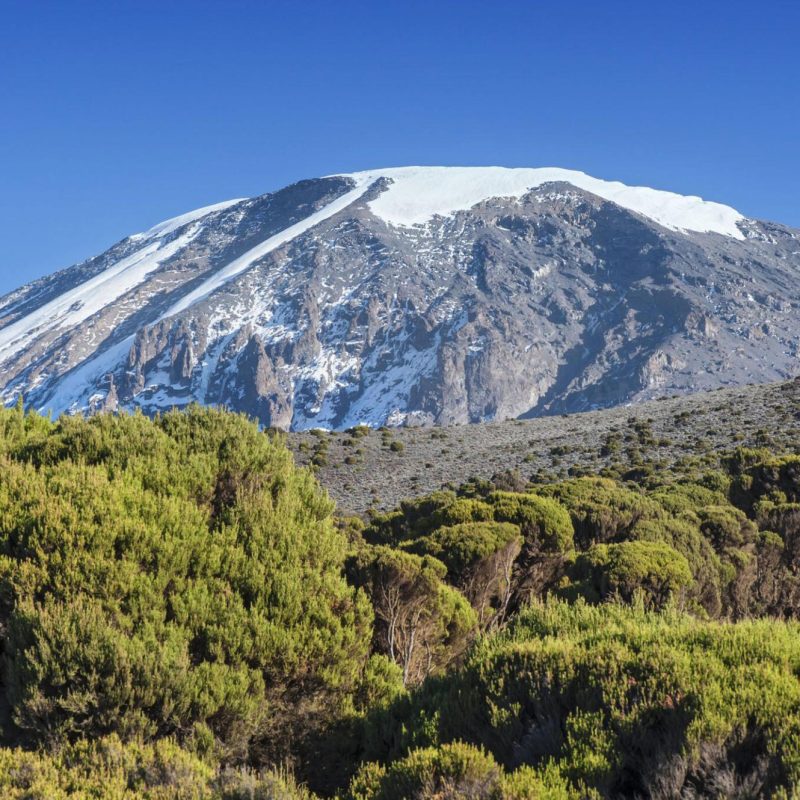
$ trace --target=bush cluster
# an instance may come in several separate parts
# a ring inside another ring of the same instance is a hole
[[[375,717],[364,745],[369,764],[361,768],[350,787],[353,798],[428,797],[682,797],[783,796],[800,782],[800,635],[798,624],[773,621],[713,623],[674,611],[647,611],[641,604],[596,606],[552,600],[521,611],[505,631],[477,642],[462,665],[442,679],[431,680]],[[464,794],[412,794],[425,781],[429,786],[462,785]],[[481,793],[469,794],[466,787],[485,786]]]
[[[11,798],[310,799],[313,795],[354,800],[497,798],[792,796],[800,783],[800,500],[800,457],[737,449],[713,473],[687,458],[685,469],[631,471],[626,480],[592,475],[532,484],[515,472],[405,501],[393,512],[340,520],[310,471],[296,468],[284,443],[241,416],[198,407],[150,420],[140,415],[48,420],[19,409],[0,411],[0,795]],[[328,436],[318,433],[315,455],[324,458]]]
[[[320,726],[349,708],[370,654],[372,612],[366,597],[348,585],[342,573],[348,542],[332,523],[332,504],[307,472],[295,469],[289,452],[240,416],[197,408],[151,421],[142,416],[63,418],[54,424],[33,415],[6,411],[0,423],[0,627],[4,658],[2,696],[8,720],[3,734],[14,743],[52,746],[117,734],[127,741],[151,741],[165,737],[225,763],[277,762],[301,752]]]

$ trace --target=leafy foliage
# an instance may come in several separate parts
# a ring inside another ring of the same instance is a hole
[[[415,693],[383,713],[383,736],[365,743],[368,758],[388,759],[392,765],[417,748],[439,748],[460,740],[485,749],[507,770],[525,769],[545,785],[557,774],[570,786],[570,796],[585,796],[586,787],[604,796],[674,797],[689,789],[713,796],[715,783],[723,777],[735,786],[761,797],[795,786],[800,778],[800,687],[794,675],[800,666],[800,628],[795,624],[763,621],[731,624],[705,622],[674,611],[657,613],[619,604],[592,605],[551,601],[522,611],[505,632],[478,642],[462,667],[441,680],[430,680]]]
[[[102,798],[106,800],[243,800],[248,797],[263,800],[313,800],[313,796],[290,777],[277,771],[256,772],[244,769],[216,769],[180,748],[172,740],[162,739],[153,744],[123,743],[117,736],[109,736],[95,741],[81,741],[63,748],[53,755],[26,752],[19,749],[0,750],[0,791],[6,800],[63,800],[83,798]]]
[[[621,796],[791,796],[800,782],[800,627],[800,518],[800,459],[763,450],[736,450],[710,471],[708,458],[687,458],[683,467],[663,472],[643,463],[627,472],[530,483],[516,471],[405,501],[393,512],[334,522],[332,504],[308,471],[296,469],[282,440],[234,414],[196,408],[150,420],[140,416],[46,419],[17,409],[0,412],[0,638],[2,646],[0,794],[13,798],[311,798],[283,767],[286,763],[321,794],[352,798],[553,798]],[[330,436],[318,431],[314,457],[325,458]],[[637,442],[650,436],[646,426],[637,427]]]
[[[513,590],[513,567],[522,545],[522,538],[518,527],[507,523],[485,522],[471,522],[438,528],[431,533],[405,545],[411,550],[439,558],[446,565],[448,578],[462,591],[478,614],[478,623],[483,628],[490,628],[504,620]]]
[[[7,414],[0,449],[0,598],[5,664],[4,693],[18,737],[53,742],[118,733],[124,738],[174,736],[212,748],[228,759],[247,758],[254,748],[274,749],[269,731],[280,726],[284,743],[304,734],[316,716],[330,712],[355,686],[367,657],[372,616],[364,598],[348,586],[341,575],[347,542],[331,523],[332,506],[308,473],[296,470],[287,451],[239,416],[198,408],[150,421],[141,416],[61,419],[57,424]]]
[[[655,607],[664,607],[692,583],[692,575],[685,557],[664,542],[627,541],[614,544],[595,545],[577,558],[573,572],[577,590],[587,598],[596,601],[616,595],[628,602],[632,601],[637,592],[642,592]]]
[[[377,623],[375,633],[377,648],[402,667],[404,684],[417,683],[432,672],[444,666],[463,651],[475,622],[474,612],[461,594],[442,581],[447,570],[444,564],[431,556],[422,557],[383,546],[366,546],[348,563],[348,574],[352,582],[366,590],[373,603]]]

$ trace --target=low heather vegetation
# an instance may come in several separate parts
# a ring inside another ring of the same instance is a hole
[[[140,415],[48,420],[20,409],[0,412],[0,637],[2,642],[0,795],[11,798],[338,798],[356,800],[422,798],[723,797],[793,796],[800,776],[800,456],[767,448],[737,448],[658,469],[630,468],[564,476],[509,472],[403,501],[394,511],[339,518],[310,471],[296,467],[281,437],[265,434],[240,415],[196,408],[150,420]],[[350,436],[356,444],[370,436],[357,428]]]

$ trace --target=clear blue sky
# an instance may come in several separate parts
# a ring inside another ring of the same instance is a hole
[[[126,2],[0,0],[0,292],[99,252],[118,239],[178,213],[227,198],[260,194],[300,178],[380,166],[439,164],[571,167],[602,177],[689,193],[728,203],[748,215],[800,225],[800,3],[697,0],[690,2],[547,2],[374,0],[370,2],[251,0],[138,0]]]

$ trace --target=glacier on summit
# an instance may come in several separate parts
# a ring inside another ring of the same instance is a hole
[[[344,176],[371,182],[380,178],[391,179],[392,185],[368,204],[375,215],[393,224],[408,225],[424,223],[435,215],[446,216],[460,210],[466,210],[489,198],[519,197],[547,183],[566,183],[585,190],[674,230],[718,233],[740,239],[745,238],[737,224],[744,220],[744,216],[731,207],[693,197],[645,187],[630,187],[618,182],[599,180],[579,171],[556,168],[450,167],[404,167],[354,173]]]

